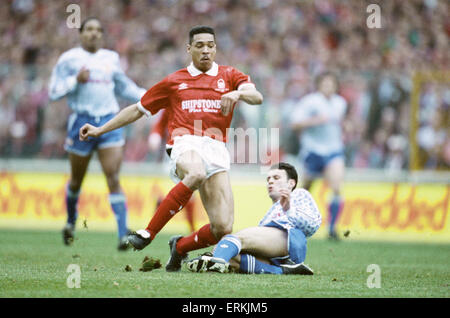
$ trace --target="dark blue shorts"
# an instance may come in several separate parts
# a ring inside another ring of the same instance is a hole
[[[63,148],[70,153],[73,153],[80,156],[89,156],[94,150],[98,149],[114,147],[120,147],[125,144],[125,140],[123,136],[123,128],[121,128],[108,132],[97,138],[89,137],[87,141],[79,141],[79,129],[86,123],[88,123],[98,127],[104,124],[116,115],[114,114],[108,114],[110,115],[96,117],[83,114],[78,114],[74,113],[70,115],[67,126],[67,137]]]
[[[318,155],[314,153],[309,153],[305,156],[303,160],[305,172],[309,175],[312,176],[316,176],[322,174],[328,164],[334,159],[338,157],[342,157],[343,159],[343,152],[336,152],[329,155],[325,156]]]

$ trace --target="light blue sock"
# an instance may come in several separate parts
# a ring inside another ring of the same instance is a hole
[[[230,259],[239,254],[239,253],[241,249],[241,243],[239,239],[235,236],[233,235],[226,235],[218,242],[213,252],[213,256],[219,258],[223,259],[229,263]]]
[[[80,191],[75,192],[71,191],[68,184],[67,183],[65,196],[66,202],[66,206],[68,218],[67,219],[67,223],[74,225],[75,225],[78,214],[77,211],[77,205],[80,192]]]
[[[127,212],[126,199],[123,193],[113,193],[109,194],[109,199],[111,207],[115,215],[118,226],[118,235],[119,239],[126,235],[128,230],[127,225]]]
[[[242,254],[241,257],[240,266],[240,270],[242,273],[255,274],[283,274],[282,268],[278,266],[268,264],[258,261],[254,256],[246,254]]]

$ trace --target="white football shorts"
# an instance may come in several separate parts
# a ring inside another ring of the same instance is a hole
[[[206,177],[208,178],[217,173],[223,171],[228,171],[230,168],[230,154],[224,142],[213,139],[207,136],[199,136],[186,134],[182,136],[178,136],[174,138],[174,143],[171,149],[170,158],[170,177],[176,184],[182,180],[176,175],[176,165],[178,157],[187,151],[195,151],[201,158],[206,170]]]

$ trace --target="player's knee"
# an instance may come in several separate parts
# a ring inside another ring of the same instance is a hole
[[[71,179],[68,186],[70,190],[70,191],[75,192],[76,192],[80,191],[81,187],[81,182],[76,181],[72,179],[72,181]]]
[[[211,231],[215,237],[219,240],[224,236],[232,233],[232,224],[228,223],[222,223],[218,224],[212,224],[211,227]]]
[[[118,173],[117,175],[116,173],[113,174],[107,174],[106,177],[108,186],[111,192],[115,192],[119,191],[120,186]]]
[[[203,170],[198,169],[200,170],[191,171],[188,173],[184,175],[183,181],[189,188],[194,189],[198,189],[201,185],[206,179],[206,172]]]
[[[241,248],[244,249],[254,246],[252,236],[243,234],[236,233],[238,234],[234,234],[237,236],[241,243]]]

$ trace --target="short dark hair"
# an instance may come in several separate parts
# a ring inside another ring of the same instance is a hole
[[[275,169],[284,170],[286,173],[289,181],[291,179],[295,180],[295,184],[293,188],[294,189],[296,188],[298,181],[298,175],[296,170],[294,166],[288,163],[282,162],[281,162],[271,166],[271,170]]]
[[[189,32],[189,44],[191,44],[193,40],[194,35],[202,33],[208,33],[213,35],[215,40],[215,32],[213,28],[208,26],[201,25],[199,26],[194,26]]]
[[[81,24],[80,28],[79,29],[79,33],[83,33],[82,32],[84,28],[86,23],[92,20],[96,20],[100,22],[101,23],[100,19],[96,17],[92,16],[93,17],[89,17],[84,20]],[[102,31],[103,33],[103,29],[102,27]]]

